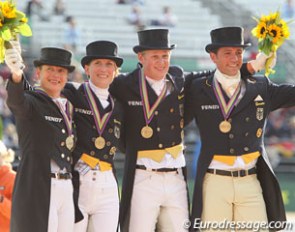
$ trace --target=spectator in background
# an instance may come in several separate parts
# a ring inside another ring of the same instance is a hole
[[[6,110],[5,111],[6,102],[5,104],[6,96],[7,96],[4,84],[4,81],[1,75],[0,78],[0,114],[1,126],[3,122],[4,125],[4,121],[7,119],[5,118]],[[2,134],[2,129],[1,131],[1,136]],[[1,137],[0,139],[2,139],[2,135]]]
[[[14,148],[12,149],[17,149],[18,147],[18,138],[15,124],[14,122],[10,122],[6,123],[4,122],[3,140],[4,143],[9,147]]]
[[[37,8],[39,10],[43,9],[43,5],[42,5],[41,1],[37,0],[31,0],[27,2],[26,11],[26,15],[29,17],[33,14],[34,10],[34,8]]]
[[[130,3],[133,4],[144,5],[145,4],[145,0],[130,0]]]
[[[81,69],[80,71],[77,67],[69,76],[69,81],[79,83],[83,83],[86,79],[81,71]]]
[[[11,209],[11,204],[13,188],[15,177],[15,173],[12,169],[11,163],[13,162],[14,158],[14,151],[10,149],[7,149],[5,145],[1,140],[0,143],[0,228],[1,232],[9,232],[10,219]]]
[[[144,21],[142,17],[141,11],[139,7],[135,5],[135,6],[132,7],[131,11],[128,16],[127,19],[128,23],[131,25],[132,25],[136,26],[136,30],[140,30],[144,29],[145,25],[144,26]]]
[[[73,52],[74,54],[77,50],[81,35],[79,27],[77,25],[75,18],[72,16],[67,16],[66,19],[66,23],[67,23],[64,34],[64,48]]]
[[[17,136],[15,130],[13,130],[13,128],[15,129],[14,123],[14,119],[11,113],[11,112],[7,106],[6,102],[7,94],[5,87],[5,79],[9,77],[8,76],[6,77],[6,67],[1,67],[0,78],[0,111],[1,129],[0,138],[7,146],[12,148],[14,149],[18,147],[17,144],[18,143]],[[10,73],[9,69],[8,70]],[[2,75],[3,72],[3,77]]]
[[[250,48],[245,50],[244,55],[244,61],[251,60],[255,60],[258,53],[257,50],[258,52],[257,44],[257,40],[253,39],[253,37],[251,33],[251,27],[247,25],[245,25],[244,28],[244,42],[245,44],[249,43],[253,45]]]
[[[26,16],[30,19],[32,15],[36,14],[36,16],[37,14],[42,21],[47,21],[49,20],[47,16],[44,13],[44,7],[41,0],[31,0],[29,1],[28,1],[26,9]]]
[[[144,5],[144,0],[117,0],[117,4],[127,4],[140,5]]]
[[[282,7],[282,17],[285,19],[292,19],[294,16],[294,7],[293,0],[286,0],[283,6]]]
[[[282,110],[278,110],[274,112],[273,112],[269,118],[266,128],[265,132],[265,136],[267,139],[266,143],[270,144],[282,142],[287,140],[291,138],[291,133],[290,126],[288,123],[288,118],[287,120],[286,114],[284,114]]]
[[[158,18],[160,19],[153,20],[151,21],[151,25],[159,26],[172,27],[176,26],[178,20],[177,16],[173,14],[170,6],[164,6],[163,8],[162,15]]]
[[[289,133],[291,133],[291,137],[290,140],[293,141],[294,141],[295,137],[295,107],[294,107],[290,109],[287,109],[287,115],[289,128],[291,132]]]
[[[125,4],[129,3],[129,1],[123,0],[117,0],[117,4]]]
[[[55,15],[64,15],[65,11],[66,10],[65,5],[63,0],[56,0],[54,6],[53,10]]]

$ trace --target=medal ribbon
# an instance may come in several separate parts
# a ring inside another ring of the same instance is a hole
[[[229,101],[227,104],[226,102],[219,83],[218,82],[216,78],[214,78],[213,83],[213,87],[214,93],[218,101],[222,113],[225,120],[227,120],[229,116],[232,111],[234,106],[236,103],[238,99],[239,94],[241,89],[241,81],[235,90],[234,94],[231,96]]]
[[[89,83],[84,83],[83,86],[86,93],[87,100],[91,109],[97,130],[99,135],[101,136],[105,128],[105,127],[111,116],[114,108],[114,104],[113,100],[110,95],[112,109],[111,111],[107,113],[101,118],[95,99],[89,85]]]
[[[146,85],[146,81],[144,77],[144,74],[143,69],[140,69],[140,85],[139,83],[141,97],[142,101],[144,114],[146,123],[148,125],[151,121],[154,115],[156,109],[162,100],[165,96],[167,91],[167,87],[165,84],[163,89],[161,92],[156,101],[152,106],[152,107],[150,106],[148,98],[148,94]]]
[[[58,101],[54,101],[55,105],[56,104],[60,111],[64,120],[67,130],[69,136],[72,135],[72,120],[73,110],[73,106],[68,100],[66,103],[66,110],[62,107]],[[35,92],[36,92],[44,95],[50,97],[40,86],[36,86],[35,88],[34,86]]]

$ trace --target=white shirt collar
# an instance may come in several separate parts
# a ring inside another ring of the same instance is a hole
[[[107,87],[106,89],[100,88],[94,85],[91,81],[90,79],[89,81],[89,85],[91,89],[100,100],[107,100],[109,96],[109,92]]]
[[[165,77],[159,80],[156,80],[152,79],[147,76],[146,75],[146,79],[147,81],[156,93],[158,95],[160,95],[161,92],[164,87],[166,82],[166,78]]]
[[[215,77],[222,86],[226,88],[230,86],[235,85],[239,83],[241,79],[241,76],[240,71],[236,74],[238,75],[233,76],[229,76],[225,74],[224,74],[218,69],[217,69],[214,76],[215,76]]]
[[[59,97],[57,98],[52,98],[53,101],[58,103],[63,109],[64,111],[66,108],[67,99],[65,98]]]

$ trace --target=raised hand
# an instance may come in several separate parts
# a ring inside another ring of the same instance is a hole
[[[267,60],[273,56],[273,55],[272,51],[269,55],[267,55],[261,51],[256,57],[256,59],[249,62],[252,66],[256,73],[257,72],[258,72],[265,69],[266,64]],[[275,55],[268,67],[268,68],[272,69],[275,66],[276,62],[276,55]]]
[[[17,49],[19,48],[11,47],[13,48],[6,49],[5,54],[5,62],[6,64],[9,68],[12,73],[18,76],[22,76],[23,72],[23,70],[25,67],[23,63],[23,60],[20,54]]]

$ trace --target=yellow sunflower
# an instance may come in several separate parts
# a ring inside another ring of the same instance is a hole
[[[254,28],[252,33],[258,38],[260,39],[264,39],[266,36],[267,30],[266,23],[262,21]]]
[[[287,24],[284,20],[280,20],[282,21],[280,22],[282,26],[281,27],[282,29],[281,34],[282,32],[282,37],[287,39],[288,38],[290,37],[290,32],[289,28]]]
[[[255,18],[254,19],[257,23],[256,27],[254,27],[252,31],[252,35],[258,39],[258,47],[260,51],[268,55],[268,54],[272,53],[272,55],[267,61],[265,67],[265,75],[267,76],[275,71],[270,68],[271,61],[275,58],[275,54],[277,50],[290,35],[289,27],[285,21],[281,19],[280,12],[276,11],[275,13],[271,13],[268,15],[262,15],[259,19]]]
[[[261,22],[265,22],[265,23],[269,21],[269,16],[262,15],[260,19],[258,20]]]
[[[10,47],[7,42],[17,39],[19,34],[23,36],[31,36],[32,32],[25,14],[17,9],[15,4],[15,0],[7,0],[5,1],[0,1],[0,63],[3,63],[5,58],[5,50]]]
[[[280,14],[279,16],[279,12],[274,12],[276,13],[270,13],[270,15],[268,17],[268,21],[273,22],[275,22],[278,17],[279,19]]]
[[[1,8],[3,15],[5,18],[9,18],[9,19],[17,17],[16,16],[16,10],[14,5],[8,2],[3,2]]]
[[[281,27],[277,25],[273,24],[272,24],[268,26],[268,32],[272,39],[272,41],[275,45],[279,40],[279,38],[280,40],[282,36],[281,35]]]

